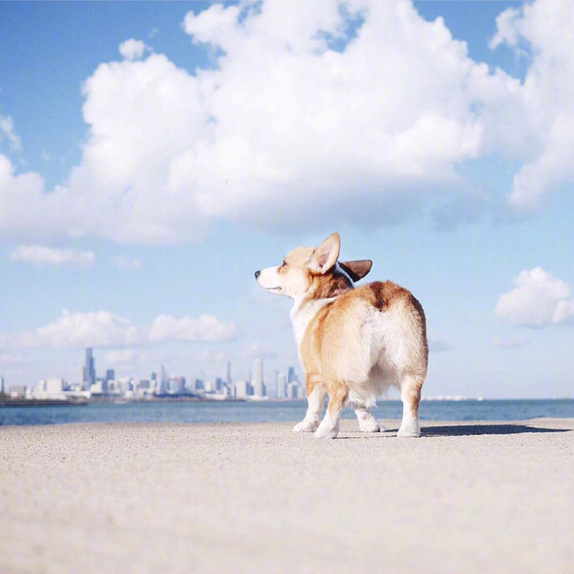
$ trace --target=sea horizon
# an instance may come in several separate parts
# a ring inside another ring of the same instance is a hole
[[[138,422],[199,424],[228,423],[297,422],[305,416],[306,401],[269,399],[249,400],[185,400],[175,399],[129,400],[123,399],[119,401],[90,401],[81,405],[73,405],[13,406],[4,403],[0,408],[0,426],[11,425],[32,425],[78,423]],[[524,420],[539,418],[574,418],[574,398],[529,398],[521,399],[451,398],[425,397],[421,402],[419,414],[422,425],[426,421],[499,421]],[[396,398],[389,398],[378,402],[373,411],[374,416],[381,420],[400,420],[402,413],[402,402]],[[342,418],[351,419],[355,417],[353,410],[346,408]]]

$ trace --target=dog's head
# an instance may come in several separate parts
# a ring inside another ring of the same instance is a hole
[[[285,295],[294,299],[306,298],[315,299],[335,297],[348,289],[353,288],[355,282],[367,275],[372,266],[372,261],[364,260],[345,262],[338,262],[340,247],[340,237],[338,233],[333,233],[318,248],[300,247],[288,253],[281,265],[264,269],[256,272],[255,276],[259,284],[270,292]]]

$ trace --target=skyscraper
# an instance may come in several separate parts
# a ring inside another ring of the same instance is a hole
[[[163,365],[161,367],[161,373],[159,378],[157,379],[154,394],[160,396],[166,395],[167,389],[167,379],[165,369]]]
[[[286,397],[286,393],[287,379],[286,375],[283,373],[278,373],[277,376],[277,397],[278,399],[282,399]]]
[[[230,387],[232,382],[231,371],[231,361],[228,361],[227,364],[227,373],[226,384]]]
[[[107,369],[105,378],[102,382],[102,390],[105,394],[106,393],[110,390],[110,382],[115,380],[115,370],[113,369]]]
[[[265,396],[265,388],[263,378],[263,363],[262,359],[258,358],[254,360],[253,369],[253,379],[254,395],[260,397]]]
[[[93,348],[86,348],[85,364],[83,370],[83,390],[89,390],[91,386],[96,383],[96,378],[95,361],[93,355]]]

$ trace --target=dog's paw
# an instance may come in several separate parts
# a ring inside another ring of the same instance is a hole
[[[338,426],[334,428],[330,426],[321,424],[317,429],[314,434],[315,437],[321,439],[333,439],[337,437],[339,430]]]
[[[317,428],[319,424],[318,420],[309,420],[305,419],[293,427],[293,432],[299,433],[310,432],[314,432]]]
[[[411,425],[403,428],[402,425],[398,432],[397,436],[401,438],[416,438],[420,437],[420,427],[417,423],[417,425]]]
[[[365,433],[372,433],[383,432],[386,430],[384,426],[379,424],[374,418],[372,421],[364,421],[366,422],[360,421],[360,430]]]

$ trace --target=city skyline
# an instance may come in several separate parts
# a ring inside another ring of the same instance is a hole
[[[17,396],[25,396],[38,399],[71,396],[81,396],[85,398],[102,397],[144,398],[170,396],[191,396],[234,399],[254,398],[297,399],[305,398],[304,383],[300,384],[294,368],[290,366],[285,374],[275,370],[272,377],[266,379],[263,360],[259,358],[254,359],[253,368],[246,379],[233,381],[231,361],[227,361],[225,378],[217,376],[212,379],[206,379],[204,375],[188,378],[176,373],[169,373],[163,364],[157,371],[153,370],[148,378],[126,376],[116,379],[115,370],[106,366],[102,369],[106,374],[98,377],[94,349],[88,346],[85,350],[85,358],[79,381],[67,380],[62,377],[48,377],[27,385],[9,385],[0,377],[2,385],[0,391]]]
[[[389,279],[409,289],[426,310],[430,352],[425,394],[526,398],[572,396],[574,321],[574,192],[574,3],[562,0],[424,1],[317,0],[297,3],[263,0],[258,2],[0,2],[0,298],[8,303],[0,309],[0,374],[9,385],[31,384],[47,376],[78,380],[78,353],[91,346],[116,375],[143,378],[163,363],[184,376],[226,377],[226,363],[231,360],[236,378],[246,379],[256,357],[264,360],[267,377],[299,364],[289,316],[291,301],[264,293],[252,276],[256,270],[278,264],[297,246],[315,246],[336,230],[342,237],[341,259],[372,259],[373,269],[363,282]]]

